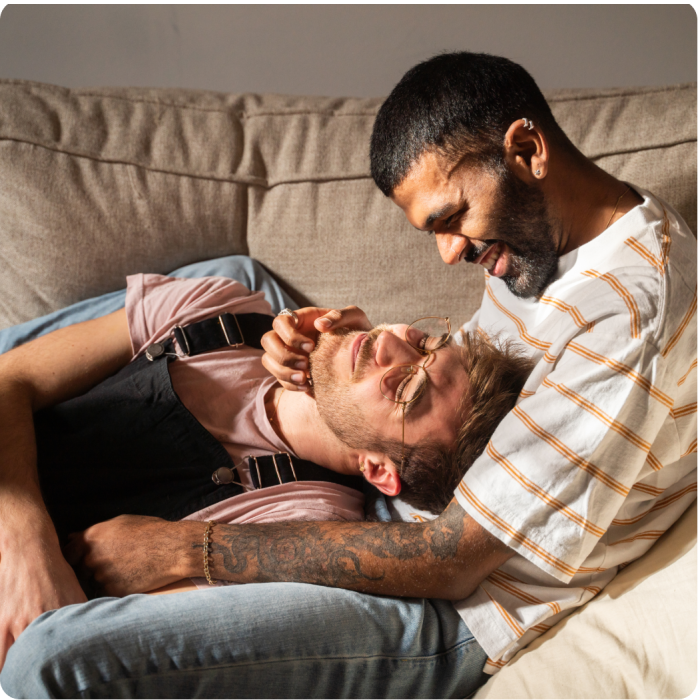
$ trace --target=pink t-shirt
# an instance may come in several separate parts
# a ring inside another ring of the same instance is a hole
[[[264,406],[264,398],[276,381],[264,368],[261,362],[262,350],[244,346],[238,349],[224,348],[192,357],[183,357],[169,363],[173,387],[183,404],[224,447],[238,467],[241,482],[249,491],[189,515],[184,519],[233,523],[254,523],[299,520],[363,520],[363,495],[353,489],[326,482],[295,482],[253,491],[246,459],[248,455],[260,456],[280,452],[292,452],[271,427]],[[138,274],[127,278],[126,310],[134,357],[140,356],[151,343],[168,339],[174,325],[185,325],[226,312],[273,314],[262,292],[252,292],[238,282],[225,278],[178,279],[152,274]]]

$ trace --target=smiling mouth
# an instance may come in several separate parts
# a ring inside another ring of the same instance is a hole
[[[494,270],[504,250],[505,245],[501,242],[497,242],[488,247],[474,262],[483,266],[488,272],[501,274],[503,270]]]

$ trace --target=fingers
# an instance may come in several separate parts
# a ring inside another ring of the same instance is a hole
[[[279,382],[285,389],[293,391],[308,391],[310,387],[307,382],[307,376],[306,372],[298,369],[286,367],[275,359],[268,351],[262,357],[262,364],[270,373],[276,377]],[[305,363],[306,369],[308,360],[305,357]]]
[[[339,310],[330,310],[315,321],[315,328],[321,332],[326,332],[340,328],[348,328],[356,330],[371,330],[372,326],[366,315],[362,310],[355,306],[349,306]]]
[[[291,316],[277,316],[272,323],[275,332],[285,345],[307,356],[314,348],[317,334],[312,322],[327,311],[327,309],[317,309],[312,307],[296,311],[298,320]]]

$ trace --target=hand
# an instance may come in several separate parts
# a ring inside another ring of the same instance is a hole
[[[25,628],[42,613],[69,605],[88,601],[74,572],[62,555],[54,532],[47,537],[38,537],[25,527],[20,531],[13,532],[11,537],[5,537],[0,562],[0,670],[3,665],[9,648]]]
[[[308,391],[310,387],[307,381],[308,355],[314,348],[319,333],[332,331],[341,327],[359,330],[371,330],[372,325],[363,311],[355,306],[349,306],[341,310],[312,307],[307,307],[296,311],[298,322],[291,316],[277,316],[273,323],[273,330],[264,335],[261,342],[265,352],[262,358],[262,363],[267,370],[276,377],[285,389],[295,391]]]
[[[150,591],[183,578],[180,555],[183,542],[179,536],[180,524],[149,516],[122,515],[95,525],[82,532],[71,534],[64,550],[67,559],[80,574],[92,578],[99,592],[109,596],[124,596],[129,594]],[[203,543],[204,525],[201,525],[201,539]]]

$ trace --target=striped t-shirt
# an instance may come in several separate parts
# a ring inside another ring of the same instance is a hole
[[[503,282],[489,275],[481,309],[465,328],[519,341],[537,362],[516,406],[498,426],[485,451],[464,476],[455,496],[468,515],[518,553],[482,582],[472,595],[455,606],[489,657],[485,671],[493,673],[533,639],[600,592],[624,565],[644,554],[696,498],[696,240],[675,210],[649,193],[635,188],[645,200],[590,242],[561,258],[557,276],[540,299],[519,299],[510,293]]]

